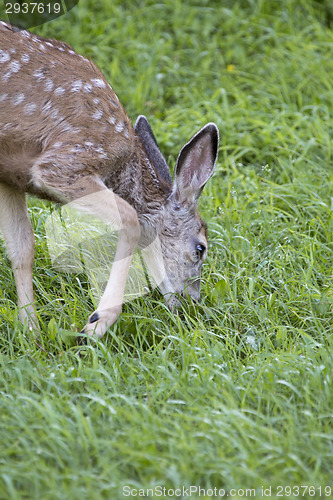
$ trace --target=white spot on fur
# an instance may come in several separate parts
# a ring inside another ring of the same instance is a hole
[[[7,82],[10,77],[12,76],[12,72],[11,71],[7,71],[7,72],[3,74],[2,79],[3,81]]]
[[[53,81],[49,78],[45,81],[45,91],[52,91],[54,87],[54,85]]]
[[[68,53],[72,55],[75,55],[75,52],[73,50],[69,50]]]
[[[44,44],[43,43],[39,43],[39,48],[43,51],[45,51],[46,48]]]
[[[127,129],[126,128],[124,134],[127,139],[129,138],[129,133]]]
[[[81,80],[77,80],[77,81],[72,82],[71,87],[72,87],[72,91],[75,92],[79,92],[82,88],[82,82]]]
[[[57,48],[59,51],[63,52],[66,50],[62,47],[57,47]]]
[[[14,54],[16,53],[16,49],[15,48],[11,48],[10,51],[13,55]]]
[[[85,83],[83,87],[83,90],[88,93],[89,92],[93,91],[92,90],[92,85],[89,83]]]
[[[95,145],[93,143],[89,141],[85,141],[85,143],[84,144],[89,147],[93,147]]]
[[[9,65],[10,69],[13,73],[17,73],[21,68],[21,66],[20,62],[16,61],[12,61]]]
[[[67,91],[62,87],[57,87],[54,92],[55,92],[56,95],[62,95]]]
[[[51,47],[55,47],[54,46],[51,42],[46,41],[48,42],[45,42],[45,44]]]
[[[28,63],[30,60],[30,55],[28,54],[23,54],[21,57],[21,61],[24,63]]]
[[[31,33],[28,31],[24,30],[20,32],[21,36],[27,38],[31,38]]]
[[[4,63],[10,60],[10,56],[8,52],[4,50],[0,50],[0,63]]]
[[[112,116],[108,118],[108,122],[112,125],[115,125],[116,121],[115,117],[113,116]]]
[[[0,102],[2,102],[7,99],[8,95],[7,93],[0,95]]]
[[[105,150],[101,147],[97,147],[96,149],[95,147],[95,152],[98,153],[98,157],[101,159],[105,159],[108,158],[108,155]]]
[[[95,97],[94,99],[93,97],[93,101],[96,105],[100,103],[100,99]]]
[[[80,152],[84,152],[87,150],[80,144],[75,144],[73,148],[71,150],[72,153]]]
[[[34,71],[33,74],[34,77],[38,79],[36,80],[42,80],[44,78],[44,74],[42,70],[40,69],[38,69]]]
[[[122,132],[124,130],[124,126],[123,123],[119,122],[115,125],[115,131],[118,133]]]
[[[96,110],[92,116],[94,120],[99,120],[103,115],[103,111],[101,110]]]
[[[14,106],[18,105],[24,101],[25,97],[26,96],[22,93],[20,93],[18,94],[12,98],[12,102]]]
[[[61,142],[58,142],[54,143],[53,147],[55,148],[59,148],[63,146],[63,143]]]
[[[59,111],[57,109],[53,109],[50,113],[50,118],[54,119],[58,118],[59,114]]]
[[[34,103],[27,103],[24,107],[24,113],[28,115],[32,115],[37,109],[37,105]]]
[[[91,79],[92,83],[97,87],[101,88],[105,88],[106,86],[105,82],[101,79]]]

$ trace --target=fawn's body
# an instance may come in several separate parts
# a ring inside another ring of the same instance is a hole
[[[21,321],[27,320],[32,327],[37,327],[32,286],[32,273],[34,238],[26,206],[25,193],[64,203],[71,203],[78,208],[103,219],[120,231],[115,259],[106,289],[96,311],[90,318],[84,331],[101,336],[120,314],[126,278],[134,249],[139,241],[152,240],[156,234],[160,239],[163,256],[165,275],[160,287],[171,307],[176,301],[172,293],[182,293],[185,289],[195,299],[199,298],[200,272],[207,246],[205,225],[197,213],[197,199],[204,185],[213,172],[217,154],[218,134],[215,124],[208,124],[183,149],[179,155],[174,183],[146,119],[140,116],[134,129],[114,92],[101,73],[92,62],[80,56],[64,43],[43,39],[26,31],[20,31],[0,21],[0,225],[12,264],[16,281]]]

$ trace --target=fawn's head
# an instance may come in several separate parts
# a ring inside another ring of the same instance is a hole
[[[198,132],[180,151],[175,168],[173,182],[168,167],[158,147],[146,117],[140,116],[136,122],[135,129],[145,148],[148,157],[152,162],[154,168],[158,173],[170,186],[170,193],[165,201],[159,221],[157,231],[163,262],[157,263],[159,267],[163,266],[163,271],[159,275],[164,277],[159,282],[159,287],[170,309],[180,304],[175,294],[189,296],[196,301],[200,299],[200,286],[202,265],[207,255],[207,234],[206,225],[198,213],[198,199],[206,183],[213,173],[218,153],[218,130],[215,124],[209,123]]]

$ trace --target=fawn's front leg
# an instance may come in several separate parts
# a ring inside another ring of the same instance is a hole
[[[108,282],[103,295],[95,312],[91,315],[87,324],[82,332],[101,338],[109,327],[116,321],[121,312],[126,281],[133,254],[140,237],[140,227],[136,211],[124,200],[107,189],[86,196],[71,203],[72,206],[104,220],[111,225],[112,228],[119,231],[119,237],[115,257]]]

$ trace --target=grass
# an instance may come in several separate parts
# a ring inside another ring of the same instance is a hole
[[[98,63],[133,119],[142,112],[149,117],[163,152],[172,166],[182,145],[207,121],[216,121],[222,135],[217,173],[205,189],[200,209],[209,225],[210,253],[203,272],[202,304],[195,306],[188,304],[177,316],[169,313],[157,291],[125,305],[122,316],[103,339],[79,353],[75,343],[75,331],[83,325],[93,306],[85,273],[64,275],[53,268],[48,256],[44,224],[51,208],[42,202],[30,199],[29,208],[36,234],[35,286],[42,330],[39,347],[18,322],[13,277],[5,251],[1,251],[0,325],[2,342],[0,358],[0,499],[120,499],[130,489],[162,487],[173,489],[196,485],[208,489],[255,489],[256,497],[262,497],[262,487],[271,489],[271,498],[277,497],[279,487],[310,485],[316,490],[299,490],[303,498],[329,496],[333,471],[332,390],[333,356],[333,167],[331,140],[333,133],[333,12],[330,0],[264,0],[167,2],[84,0],[67,15],[34,30],[40,34],[64,40]]]

